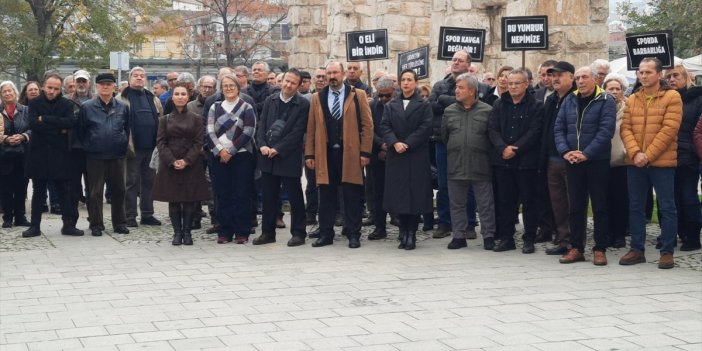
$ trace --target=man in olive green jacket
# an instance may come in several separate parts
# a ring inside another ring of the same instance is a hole
[[[492,250],[494,246],[494,236],[496,227],[490,158],[489,154],[492,146],[488,136],[488,121],[492,107],[482,102],[477,99],[479,83],[474,77],[467,74],[461,74],[456,79],[456,102],[445,109],[441,129],[442,139],[446,146],[448,155],[447,175],[450,198],[450,208],[453,225],[453,239],[448,245],[448,249],[458,249],[467,246],[465,231],[467,224],[466,206],[468,190],[471,186],[474,191],[481,224],[481,234],[483,238],[485,250]]]

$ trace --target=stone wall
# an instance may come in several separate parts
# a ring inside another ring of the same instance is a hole
[[[572,62],[576,67],[588,64],[598,58],[607,58],[608,32],[606,21],[608,13],[608,0],[291,0],[290,18],[293,38],[289,43],[289,66],[310,69],[322,65],[330,59],[345,60],[345,32],[350,31],[387,28],[389,37],[389,59],[370,62],[371,72],[377,69],[385,69],[396,74],[397,54],[422,46],[430,45],[430,78],[432,82],[442,78],[450,62],[436,60],[439,28],[443,26],[481,28],[487,29],[483,70],[495,70],[504,65],[521,66],[522,52],[501,52],[500,47],[501,34],[500,23],[502,16],[548,15],[549,21],[549,50],[525,52],[526,66],[534,70],[546,59],[566,60]]]

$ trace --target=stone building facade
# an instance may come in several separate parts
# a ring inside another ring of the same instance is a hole
[[[572,62],[576,67],[588,64],[598,58],[608,59],[608,33],[607,20],[609,8],[608,0],[290,0],[289,20],[292,27],[292,39],[288,44],[290,67],[312,69],[323,65],[330,59],[345,60],[345,33],[351,31],[387,28],[389,38],[389,59],[370,62],[371,73],[377,69],[385,69],[396,74],[397,57],[399,53],[423,46],[430,45],[430,80],[434,82],[442,78],[450,62],[436,60],[440,26],[475,28],[486,29],[485,54],[481,69],[494,71],[503,65],[521,66],[522,56],[520,51],[501,52],[501,16],[547,15],[549,23],[549,49],[542,51],[526,51],[526,66],[533,69],[546,59],[566,60]]]

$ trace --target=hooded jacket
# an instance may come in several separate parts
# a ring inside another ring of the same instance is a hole
[[[677,167],[677,159],[678,133],[682,118],[682,100],[679,93],[662,84],[660,88],[652,97],[648,103],[643,88],[639,89],[627,99],[620,134],[627,152],[627,164],[632,165],[634,156],[639,152],[645,153],[649,161],[649,166],[658,167]]]

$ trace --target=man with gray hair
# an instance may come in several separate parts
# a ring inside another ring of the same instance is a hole
[[[253,98],[257,119],[262,112],[265,99],[269,96],[280,92],[280,88],[270,85],[267,81],[267,77],[270,71],[269,65],[264,61],[258,61],[253,64],[252,69],[253,72],[251,84],[247,87],[240,90]]]
[[[367,198],[373,202],[373,222],[375,226],[374,230],[368,237],[369,240],[379,240],[387,237],[386,227],[387,215],[383,208],[385,177],[385,164],[388,148],[387,144],[384,142],[382,130],[380,126],[382,119],[385,105],[391,102],[395,94],[395,82],[386,75],[382,75],[374,84],[376,91],[376,95],[370,104],[371,113],[374,127],[373,142],[370,165],[366,169],[371,168],[372,197],[366,192]]]
[[[129,108],[130,117],[129,121],[130,133],[129,148],[127,154],[127,178],[125,202],[127,223],[127,227],[137,227],[136,217],[137,213],[137,197],[140,198],[139,206],[141,213],[141,225],[161,225],[160,221],[153,217],[154,212],[151,194],[155,175],[155,171],[149,167],[151,156],[156,145],[156,139],[158,124],[158,119],[163,113],[161,102],[154,94],[145,88],[146,78],[146,73],[143,67],[133,67],[129,73],[128,80],[129,86],[118,95],[118,100],[126,103]]]
[[[600,266],[608,264],[605,253],[608,243],[607,189],[612,140],[617,115],[615,100],[596,84],[595,73],[591,66],[584,66],[575,71],[577,90],[565,98],[559,110],[554,128],[554,137],[557,150],[567,163],[566,168],[570,210],[569,219],[571,234],[571,248],[558,262],[565,264],[583,261],[586,238],[586,225],[589,201],[592,208],[594,220],[593,264]]]
[[[445,108],[456,102],[455,91],[456,77],[461,74],[469,72],[472,58],[466,50],[460,50],[453,54],[450,69],[450,73],[446,75],[444,79],[434,84],[432,91],[429,97],[433,112],[433,134],[431,139],[434,143],[437,169],[438,191],[436,197],[436,209],[438,217],[438,227],[431,237],[435,238],[443,238],[450,235],[452,226],[450,210],[448,188],[446,175],[447,169],[446,147],[441,138],[441,124]],[[475,216],[475,199],[471,190],[466,210],[470,213],[468,235],[471,240],[477,236],[474,229],[477,224]],[[485,95],[479,87],[478,99]],[[452,228],[462,230],[467,228]]]
[[[481,222],[480,226],[485,250],[494,250],[494,236],[496,228],[494,202],[490,158],[491,143],[488,134],[488,122],[492,107],[478,99],[479,83],[471,73],[464,73],[456,77],[455,94],[456,102],[445,109],[441,127],[442,140],[447,147],[447,169],[448,189],[451,194],[450,201],[451,218],[454,226],[452,241],[448,245],[448,249],[456,249],[467,247],[466,232],[468,221],[466,210],[469,187],[473,189]]]
[[[603,88],[604,78],[611,72],[610,65],[608,61],[603,59],[596,59],[590,66],[593,72],[597,86]]]
[[[188,73],[180,73],[176,81],[176,84],[184,84],[188,93],[189,97],[189,101],[194,101],[197,95],[195,78],[192,74]],[[164,115],[171,113],[175,110],[175,106],[173,102],[172,97],[169,97],[164,107]]]
[[[233,71],[238,81],[240,86],[240,90],[242,90],[248,87],[249,83],[249,71],[247,67],[243,65],[241,65],[234,68]]]
[[[508,78],[508,94],[504,94],[494,102],[488,128],[491,142],[493,146],[492,161],[497,193],[496,194],[497,242],[493,251],[499,252],[516,249],[514,236],[519,206],[522,205],[524,231],[522,252],[526,254],[535,253],[534,243],[538,222],[538,209],[536,205],[536,183],[538,168],[540,139],[544,107],[532,94],[526,93],[529,86],[528,73],[522,69],[517,69],[510,72]]]
[[[76,103],[79,106],[83,104],[84,102],[93,98],[91,91],[91,86],[90,82],[91,78],[89,73],[84,70],[77,70],[74,75],[75,89],[73,93],[69,97],[69,99]]]
[[[73,75],[69,75],[65,77],[64,76],[63,85],[63,91],[64,95],[69,96],[73,94],[76,88],[75,83],[74,77]]]
[[[164,81],[160,80],[157,80],[153,82],[152,87],[152,91],[155,96],[159,97],[163,94],[168,91],[168,86]]]

